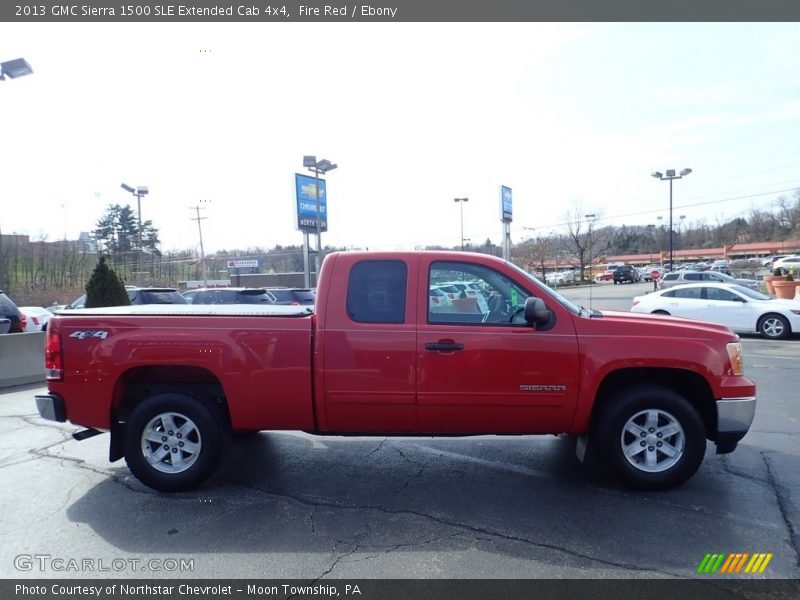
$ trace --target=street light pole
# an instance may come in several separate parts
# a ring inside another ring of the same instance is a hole
[[[207,288],[206,266],[205,261],[204,248],[202,234],[201,221],[208,217],[200,217],[200,211],[203,207],[199,206],[190,207],[190,210],[196,210],[196,218],[190,219],[198,221],[198,228],[200,245],[201,263],[203,286]]]
[[[469,199],[465,197],[463,198],[455,198],[453,201],[460,204],[460,213],[461,233],[460,237],[461,241],[461,251],[464,252],[464,241],[463,218],[463,204],[469,200]]]
[[[142,246],[142,229],[141,206],[141,198],[149,193],[149,190],[147,186],[138,186],[136,189],[123,183],[121,185],[122,189],[126,190],[137,198],[137,208],[138,228],[137,235],[138,251],[141,252]]]
[[[652,173],[651,176],[660,180],[669,180],[669,254],[670,270],[674,269],[673,254],[673,180],[682,178],[692,172],[692,169],[688,168],[683,168],[677,176],[674,169],[666,170],[665,175],[657,171]]]
[[[22,76],[29,75],[33,73],[32,69],[24,58],[20,58],[12,60],[0,62],[0,81],[6,80],[6,76],[10,79],[14,79]]]
[[[24,58],[20,58],[9,61],[0,62],[0,81],[5,80],[6,76],[12,79],[22,76],[29,75],[33,73],[32,69]],[[5,277],[4,267],[5,267],[2,249],[2,234],[0,231],[0,289],[4,289]]]
[[[592,259],[592,242],[593,224],[597,214],[588,214],[583,216],[587,219],[589,224],[588,235],[588,246],[589,278],[589,297],[590,311],[592,308],[592,271],[591,267]]]
[[[137,212],[138,218],[137,241],[137,272],[141,272],[142,233],[141,204],[141,198],[149,193],[148,187],[144,186],[139,186],[135,189],[122,182],[121,188],[137,197]]]
[[[308,168],[309,171],[314,173],[315,177],[316,213],[316,231],[317,245],[315,285],[318,285],[318,278],[323,256],[322,254],[321,231],[322,220],[321,211],[321,200],[319,182],[319,173],[324,174],[339,167],[327,159],[316,160],[316,156],[310,155],[305,155],[303,159],[303,166]],[[326,201],[326,216],[327,214],[327,199]]]

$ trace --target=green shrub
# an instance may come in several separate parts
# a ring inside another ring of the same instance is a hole
[[[119,277],[117,273],[106,264],[106,258],[101,256],[85,288],[87,294],[85,307],[87,308],[130,305],[130,301],[123,282]]]

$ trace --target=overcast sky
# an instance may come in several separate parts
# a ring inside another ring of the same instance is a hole
[[[150,187],[141,211],[160,231],[164,250],[197,248],[198,232],[189,207],[209,199],[202,224],[206,251],[302,243],[302,234],[294,228],[294,177],[306,153],[329,159],[340,167],[328,175],[329,231],[323,242],[332,245],[389,249],[460,243],[459,197],[470,198],[463,208],[465,238],[500,243],[499,187],[513,188],[512,241],[563,230],[567,213],[595,213],[611,224],[667,223],[670,186],[648,176],[656,170],[692,168],[694,173],[674,184],[674,219],[686,214],[686,223],[714,223],[768,208],[800,183],[800,24],[564,24],[264,23],[242,24],[0,23],[0,61],[24,56],[35,70],[32,76],[0,82],[0,199],[0,229],[53,240],[91,230],[109,203],[137,203],[119,184]]]

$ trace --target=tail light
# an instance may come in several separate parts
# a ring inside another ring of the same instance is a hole
[[[49,381],[61,381],[63,378],[62,348],[60,335],[48,330],[45,343],[45,365],[46,379]]]
[[[19,319],[19,332],[25,332],[27,327],[27,316],[23,313],[20,312]]]
[[[36,316],[32,316],[30,317],[33,322],[34,325],[38,327],[41,324]]]

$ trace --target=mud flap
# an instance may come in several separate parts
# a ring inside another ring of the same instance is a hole
[[[125,424],[119,422],[113,419],[110,431],[109,461],[114,462],[124,457]]]
[[[576,455],[580,463],[585,463],[587,457],[589,445],[589,437],[587,434],[577,435],[576,444]]]

